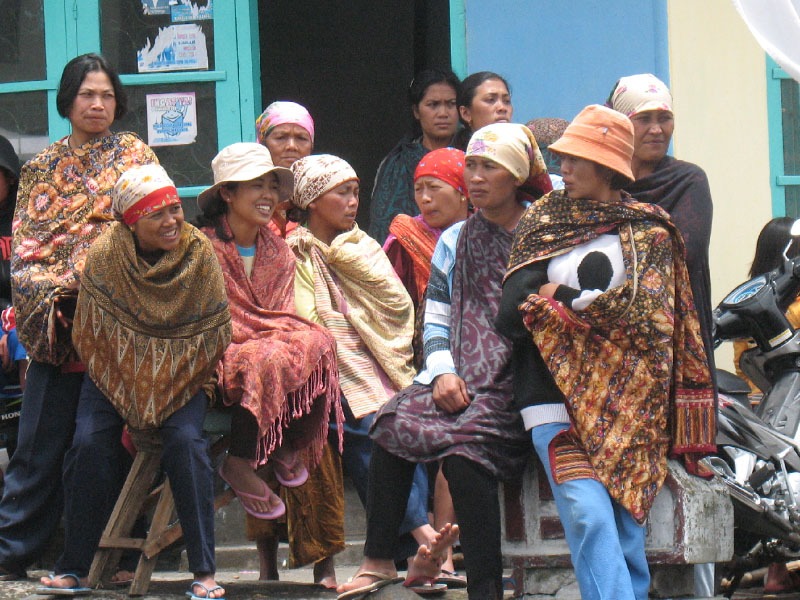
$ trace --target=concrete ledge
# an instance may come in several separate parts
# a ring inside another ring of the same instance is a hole
[[[728,561],[733,554],[733,508],[725,488],[715,481],[708,481],[689,475],[677,461],[670,461],[667,479],[655,502],[647,523],[647,552],[653,579],[652,592],[655,597],[690,595],[694,587],[693,564]],[[556,594],[567,599],[575,582],[568,549],[548,483],[538,458],[533,457],[521,481],[503,485],[501,499],[504,527],[502,545],[505,566],[512,569],[518,586],[516,594]]]

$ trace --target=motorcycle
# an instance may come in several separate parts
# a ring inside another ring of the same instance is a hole
[[[787,244],[781,265],[771,272],[753,278],[732,290],[714,311],[715,343],[751,337],[756,346],[745,351],[740,358],[740,369],[764,392],[760,401],[754,407],[748,398],[749,386],[738,377],[719,372],[718,455],[703,459],[703,463],[726,486],[734,505],[736,555],[731,564],[731,576],[726,596],[731,598],[744,572],[775,562],[784,562],[800,558],[800,329],[795,330],[786,317],[786,311],[800,292],[800,257],[789,259],[786,254]],[[792,236],[800,236],[800,219],[792,227]]]

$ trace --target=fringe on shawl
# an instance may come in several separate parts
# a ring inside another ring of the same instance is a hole
[[[256,460],[259,465],[266,463],[270,454],[283,443],[283,433],[291,422],[310,414],[315,405],[322,398],[325,406],[321,423],[312,434],[308,444],[303,451],[306,467],[315,468],[321,459],[324,445],[327,439],[330,420],[331,406],[335,405],[335,417],[338,434],[338,447],[340,454],[343,450],[343,429],[344,417],[339,397],[340,393],[338,371],[326,357],[322,357],[303,386],[287,394],[285,402],[278,416],[258,443]]]
[[[673,417],[673,445],[671,449],[673,454],[681,454],[689,452],[716,452],[716,445],[705,440],[714,439],[716,423],[714,401],[713,396],[709,397],[707,390],[677,389],[675,393]]]

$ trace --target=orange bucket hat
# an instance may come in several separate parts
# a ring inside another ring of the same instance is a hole
[[[561,138],[549,146],[549,150],[562,154],[567,154],[595,162],[625,176],[631,181],[635,180],[631,168],[634,136],[633,125],[628,117],[612,109],[599,105],[590,105],[583,109],[573,120],[564,132]]]

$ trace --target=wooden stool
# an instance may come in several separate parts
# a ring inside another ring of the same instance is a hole
[[[174,516],[175,508],[172,490],[166,477],[161,485],[152,490],[156,477],[160,471],[162,444],[158,430],[137,431],[131,429],[130,433],[137,449],[136,457],[100,540],[88,577],[88,585],[92,588],[110,580],[117,570],[122,553],[126,550],[140,550],[141,554],[129,592],[130,595],[143,595],[147,592],[158,555],[162,550],[182,537],[182,527]],[[147,538],[132,538],[130,534],[139,515],[152,506],[156,502]],[[235,496],[230,489],[216,497],[214,505],[215,510],[230,503]],[[212,446],[212,457],[218,455],[225,448],[226,440],[221,436]],[[223,432],[212,432],[219,435]]]

